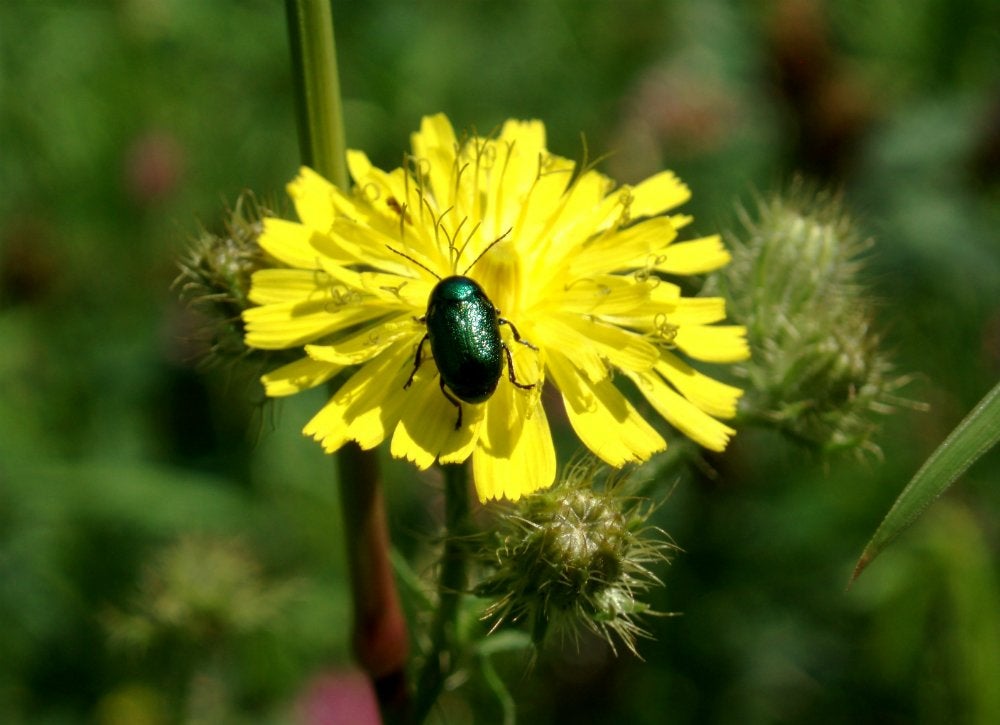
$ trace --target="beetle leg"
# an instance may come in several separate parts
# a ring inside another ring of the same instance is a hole
[[[515,326],[508,320],[502,317],[498,317],[498,324],[506,324],[511,330],[514,337],[515,341],[528,347],[533,350],[538,351],[538,348],[530,342],[522,339]]]
[[[422,360],[422,352],[424,344],[429,338],[429,334],[425,334],[421,339],[417,346],[413,370],[403,387],[404,389],[408,389],[412,383],[415,375],[421,364]]]
[[[508,365],[508,377],[511,383],[517,387],[525,390],[534,388],[536,384],[526,384],[518,382],[515,376],[511,352],[507,345],[503,344],[502,346],[505,353]]]
[[[446,390],[444,379],[440,377],[440,389],[445,398],[457,408],[458,412],[457,418],[455,426],[455,430],[460,429],[462,421],[462,410],[461,403]]]

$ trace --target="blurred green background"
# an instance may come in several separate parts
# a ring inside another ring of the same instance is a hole
[[[498,661],[525,722],[746,723],[797,722],[1000,723],[1000,496],[997,453],[990,454],[846,592],[854,559],[909,476],[1000,375],[1000,6],[991,0],[698,1],[354,2],[334,2],[348,141],[388,169],[397,165],[422,115],[445,110],[456,126],[487,132],[508,117],[542,118],[552,151],[571,157],[608,152],[602,168],[621,182],[634,182],[666,166],[694,189],[695,233],[736,227],[734,208],[781,187],[799,170],[840,188],[866,231],[878,239],[865,278],[879,304],[879,323],[901,371],[917,373],[905,396],[931,404],[930,413],[901,409],[878,437],[885,459],[819,461],[771,435],[747,430],[725,457],[710,460],[719,477],[693,476],[677,485],[659,520],[684,551],[667,570],[655,606],[684,616],[652,619],[641,662],[588,641],[547,652],[532,669],[522,655]],[[298,432],[320,401],[320,393],[265,406],[252,374],[196,370],[198,321],[169,290],[178,259],[200,227],[218,230],[222,209],[246,187],[277,201],[298,164],[283,3],[275,1],[125,0],[98,2],[5,0],[0,6],[0,716],[4,722],[286,721],[322,710],[323,697],[356,697],[357,681],[348,676],[348,607],[333,464]],[[386,460],[393,539],[403,552],[426,567],[441,489],[436,478]],[[498,722],[499,708],[479,683],[443,702],[447,722]]]

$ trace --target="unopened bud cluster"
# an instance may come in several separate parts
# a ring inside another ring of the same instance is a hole
[[[204,340],[208,346],[207,362],[223,362],[241,359],[251,353],[243,342],[244,334],[241,314],[249,305],[248,297],[252,273],[266,265],[264,255],[257,241],[263,229],[262,219],[266,212],[252,195],[248,193],[241,196],[232,210],[228,210],[224,224],[224,233],[219,235],[203,231],[179,263],[181,272],[173,284],[182,299],[204,317]]]
[[[200,537],[185,537],[170,545],[155,556],[145,571],[135,597],[126,611],[112,611],[106,619],[112,638],[119,644],[145,650],[159,643],[179,640],[205,646],[266,629],[278,620],[294,595],[297,585],[293,583],[268,581],[249,551],[240,542]]]
[[[597,481],[602,467],[593,461],[575,464],[553,488],[525,498],[497,524],[496,535],[498,545],[489,564],[493,572],[477,589],[478,596],[494,598],[483,617],[492,622],[494,629],[506,623],[522,622],[529,625],[535,645],[540,645],[551,630],[575,634],[585,628],[605,638],[614,650],[616,636],[634,653],[636,636],[644,634],[634,617],[648,611],[648,606],[636,598],[659,581],[647,567],[665,560],[670,547],[659,530],[646,524],[652,508],[642,500],[627,495],[624,478],[607,475],[602,485]]]
[[[708,283],[708,289],[726,295],[729,315],[746,326],[753,357],[739,372],[749,380],[743,409],[747,418],[770,425],[822,452],[850,449],[878,451],[871,439],[878,426],[878,415],[890,412],[900,400],[893,395],[907,380],[894,374],[873,324],[873,303],[859,283],[860,257],[870,246],[870,240],[863,239],[837,198],[804,190],[798,186],[787,195],[760,202],[756,220],[744,214],[744,234],[729,236],[734,260]]]

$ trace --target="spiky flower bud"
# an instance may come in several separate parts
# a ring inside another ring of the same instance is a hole
[[[895,405],[908,402],[893,395],[909,379],[895,374],[874,325],[873,303],[860,283],[861,256],[872,244],[862,237],[838,198],[806,189],[800,181],[786,194],[759,201],[756,220],[743,212],[744,233],[729,235],[733,262],[708,281],[707,289],[724,294],[732,318],[746,326],[753,357],[736,373],[750,380],[742,409],[747,418],[773,426],[823,453],[848,449],[879,451],[871,439],[879,424],[877,416],[893,411]]]
[[[634,653],[636,637],[646,633],[635,623],[635,616],[649,611],[648,606],[636,598],[658,581],[648,566],[666,560],[671,547],[660,530],[646,524],[652,508],[645,500],[627,495],[626,476],[618,472],[604,474],[603,485],[594,486],[605,467],[590,459],[571,466],[554,488],[523,499],[499,521],[495,531],[497,545],[489,563],[493,573],[475,590],[477,595],[495,599],[483,616],[492,622],[493,629],[510,622],[527,622],[536,645],[540,645],[551,629],[576,634],[584,628],[604,637],[614,650],[614,634]]]
[[[219,235],[203,230],[179,263],[180,273],[173,284],[181,299],[204,318],[203,333],[207,349],[206,362],[212,363],[240,360],[253,352],[244,343],[244,328],[241,313],[251,305],[248,298],[252,273],[266,265],[265,255],[257,243],[263,228],[262,219],[269,213],[249,191],[239,197],[233,209],[227,209],[223,234]]]
[[[106,623],[115,642],[141,649],[169,641],[186,641],[203,647],[270,627],[282,615],[297,587],[295,583],[268,581],[250,552],[240,542],[200,537],[185,537],[168,546],[154,558],[144,572],[135,597],[127,611],[116,610],[109,613]]]

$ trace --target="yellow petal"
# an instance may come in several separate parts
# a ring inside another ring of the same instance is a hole
[[[523,203],[538,178],[540,164],[544,154],[545,134],[544,125],[539,122],[523,122],[510,120],[505,123],[497,140],[490,149],[494,157],[489,173],[485,194],[488,206],[483,213],[483,233],[485,237],[495,238],[509,229],[523,228],[522,219],[526,211]]]
[[[541,403],[536,398],[532,414],[523,418],[520,434],[513,446],[502,455],[498,455],[501,446],[482,445],[473,453],[473,466],[475,485],[480,501],[505,498],[514,501],[527,494],[551,486],[556,474],[556,458],[550,429]],[[494,402],[490,399],[488,416],[493,414]],[[509,404],[508,400],[497,401],[501,405]]]
[[[447,149],[454,155],[457,145],[456,136],[450,121],[445,114],[440,113],[423,117],[421,121],[420,130],[411,135],[411,145],[415,155],[418,159],[427,157],[434,149]]]
[[[613,316],[647,312],[652,284],[639,282],[631,275],[598,275],[575,281],[568,285],[565,280],[553,280],[554,284],[547,290],[543,291],[544,298],[541,303],[552,309],[586,315]]]
[[[391,391],[383,399],[379,406],[363,410],[349,423],[347,435],[349,439],[357,442],[361,448],[368,450],[379,446],[397,426],[400,418],[405,400],[404,396],[400,394],[404,384],[409,375],[408,369],[404,368],[400,373],[389,381],[384,381],[387,385],[391,384]]]
[[[615,326],[573,315],[551,314],[538,325],[539,334],[545,345],[560,350],[572,351],[572,359],[575,367],[584,372],[588,379],[595,382],[608,376],[608,363],[617,368],[643,370],[651,368],[659,358],[659,350],[640,336]]]
[[[701,410],[671,388],[654,372],[629,374],[641,392],[662,417],[690,439],[711,450],[723,451],[735,430],[717,420]]]
[[[340,387],[331,399],[306,425],[303,432],[321,442],[327,452],[335,451],[348,440],[356,440],[366,449],[379,444],[396,424],[403,399],[403,385],[408,377],[411,349],[406,344],[400,344],[359,368],[344,385]]]
[[[574,262],[579,253],[595,236],[617,224],[624,223],[626,191],[613,192],[613,181],[603,175],[593,171],[588,171],[574,179],[559,199],[553,199],[550,207],[551,213],[546,226],[536,230],[537,236],[532,245],[545,250],[544,268],[559,267],[564,260]],[[612,266],[605,266],[598,271],[604,273],[614,270]]]
[[[620,199],[615,195],[608,198],[614,187],[614,183],[609,177],[592,169],[580,173],[565,190],[558,214],[559,225],[551,231],[559,243],[576,247],[581,246],[584,241],[617,220],[620,215]]]
[[[570,326],[561,321],[560,316],[556,315],[548,315],[533,325],[533,338],[544,341],[545,351],[556,350],[572,351],[572,356],[574,368],[591,380],[600,380],[608,376],[608,369],[596,346],[588,345],[586,339]]]
[[[294,180],[287,185],[287,192],[292,199],[299,219],[308,227],[321,232],[327,232],[332,226],[335,215],[335,198],[340,194],[333,184],[311,169],[303,166]]]
[[[514,227],[518,250],[528,262],[558,243],[554,236],[555,231],[564,232],[564,227],[557,223],[568,200],[566,192],[575,164],[558,156],[544,156],[534,160],[535,176],[528,190],[517,199],[508,199],[507,204],[517,203],[519,207],[517,220]],[[564,253],[560,252],[557,259],[561,259]],[[545,266],[553,266],[551,260]],[[528,158],[524,163],[531,163]]]
[[[453,176],[456,170],[455,160],[458,149],[458,143],[453,127],[445,114],[439,114],[422,118],[420,130],[411,135],[411,144],[419,173],[423,174],[430,190],[438,200],[442,201],[454,191]]]
[[[724,248],[719,234],[706,237],[672,244],[668,249],[664,250],[653,268],[658,271],[672,274],[687,275],[700,274],[712,271],[726,265],[731,259],[730,253]]]
[[[679,297],[677,288],[669,283],[661,283],[650,286],[647,302],[631,314],[618,314],[604,318],[619,325],[648,333],[659,333],[666,326],[672,330],[685,325],[704,325],[723,320],[725,316],[725,302],[722,298],[708,297]]]
[[[334,376],[342,370],[343,366],[326,363],[307,358],[303,358],[282,366],[262,376],[261,381],[265,389],[265,393],[270,397],[279,397],[294,394],[321,384]]]
[[[676,237],[676,231],[667,217],[655,217],[601,237],[585,247],[573,258],[570,268],[573,277],[584,277],[628,269],[641,269],[646,268],[655,262],[657,254]]]
[[[441,392],[438,375],[432,364],[421,367],[412,384],[402,395],[404,401],[399,422],[393,434],[390,450],[392,456],[409,460],[422,470],[428,468],[438,456],[444,453],[450,462],[458,462],[457,453],[464,450],[466,458],[472,449],[468,441],[477,435],[483,412],[480,406],[461,402],[462,426],[456,429],[458,410]]]
[[[391,346],[405,340],[415,348],[424,333],[424,327],[415,322],[411,317],[403,315],[394,317],[364,329],[341,340],[328,345],[305,345],[306,354],[314,360],[341,365],[355,365],[375,357]]]
[[[535,156],[541,151],[545,149],[546,139],[545,125],[540,120],[525,120],[509,119],[504,122],[499,135],[500,142],[506,145],[515,146],[524,155],[528,157]]]
[[[665,313],[667,322],[678,326],[697,325],[705,325],[725,319],[725,299],[718,297],[683,297],[672,301],[669,305],[670,309]]]
[[[312,237],[317,234],[316,230],[305,225],[268,216],[263,223],[263,230],[259,240],[260,246],[269,254],[284,264],[302,269],[313,269],[319,266],[317,260],[319,255],[311,243]]]
[[[329,299],[331,280],[320,270],[276,268],[264,268],[253,273],[251,289],[248,296],[251,302],[261,305],[284,302],[305,301],[311,297],[316,298]]]
[[[568,418],[581,441],[596,455],[610,465],[620,467],[626,463],[645,461],[654,453],[665,449],[666,442],[637,412],[608,379],[593,384],[577,373],[569,359],[558,353],[549,354],[548,366],[562,394]]]
[[[716,380],[701,373],[690,366],[671,353],[664,351],[660,360],[655,369],[686,398],[709,415],[720,418],[731,418],[735,416],[739,399],[743,393],[741,389]]]
[[[746,338],[746,329],[741,326],[717,326],[683,325],[677,331],[674,340],[676,346],[695,359],[710,362],[737,362],[748,358],[750,353]]]
[[[362,264],[405,277],[419,277],[439,279],[452,273],[451,261],[438,243],[419,234],[411,234],[401,241],[397,235],[351,219],[340,218],[335,225],[332,235],[333,243],[350,255],[356,264]],[[323,238],[314,241],[325,251]]]
[[[407,175],[403,168],[397,168],[390,172],[386,172],[371,164],[366,154],[356,150],[347,150],[347,163],[349,171],[356,184],[356,192],[364,201],[359,203],[371,208],[380,204],[389,210],[390,198],[394,205],[400,205],[407,202]],[[368,217],[358,219],[366,222]]]
[[[486,450],[494,457],[509,457],[514,449],[522,432],[527,410],[525,403],[529,396],[527,392],[518,390],[513,386],[502,380],[495,393],[485,405],[486,413],[480,433],[479,447]]]
[[[438,460],[443,464],[460,464],[467,460],[474,451],[478,442],[486,410],[486,405],[473,405],[463,404],[463,415],[462,428],[451,435],[447,443],[438,454]]]
[[[422,316],[425,312],[429,296],[431,291],[438,280],[428,281],[424,278],[417,279],[393,274],[376,272],[360,272],[359,279],[362,288],[368,293],[387,302],[393,302],[410,309],[412,316]]]
[[[676,229],[679,230],[691,223],[694,220],[692,215],[676,214],[669,217],[671,222]]]
[[[630,207],[630,213],[633,218],[656,215],[686,202],[692,196],[689,188],[670,171],[663,171],[643,181],[631,189],[632,201]]]
[[[361,151],[352,149],[348,149],[346,153],[347,163],[349,172],[356,185],[361,185],[368,175],[373,166],[365,153]]]
[[[333,299],[273,304],[250,308],[242,312],[246,327],[245,341],[247,345],[261,349],[280,349],[297,346],[320,338],[328,334],[384,316],[390,310],[379,304],[354,304],[338,305]]]

